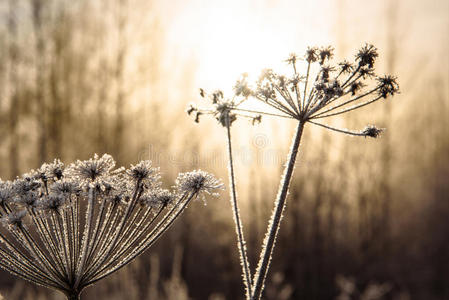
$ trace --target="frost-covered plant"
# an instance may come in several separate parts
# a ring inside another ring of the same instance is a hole
[[[358,52],[353,63],[345,61],[332,65],[333,47],[309,48],[302,58],[293,53],[286,61],[292,68],[292,74],[280,75],[270,69],[264,70],[253,88],[248,84],[247,77],[243,76],[234,87],[235,93],[231,99],[225,98],[223,92],[217,91],[209,95],[200,89],[200,96],[210,98],[213,107],[209,109],[200,109],[191,104],[187,112],[195,116],[195,121],[199,122],[200,116],[206,114],[213,115],[227,130],[231,199],[234,216],[247,299],[260,299],[262,294],[276,239],[283,213],[304,127],[308,123],[333,131],[355,136],[377,138],[383,130],[371,125],[359,131],[335,128],[317,121],[319,120],[347,113],[398,93],[399,87],[394,76],[377,76],[374,72],[374,65],[379,53],[374,46],[366,44]],[[242,227],[238,209],[235,188],[235,177],[233,168],[230,126],[239,116],[250,118],[254,122],[260,122],[263,115],[286,118],[295,120],[297,125],[271,216],[263,244],[256,272],[252,278],[247,259]],[[248,98],[253,98],[266,105],[267,110],[257,111],[244,106]],[[306,71],[300,74],[297,69],[301,63]]]
[[[150,161],[143,161],[127,169],[123,168],[114,169],[116,163],[110,155],[105,155],[84,161],[78,161],[66,167],[58,160],[44,165],[36,171],[32,171],[13,181],[0,181],[0,216],[3,227],[0,231],[0,266],[13,274],[40,285],[61,291],[70,299],[78,299],[83,289],[123,267],[146,250],[166,231],[192,200],[207,194],[213,194],[218,189],[223,188],[221,182],[208,173],[200,170],[179,174],[172,191],[161,189],[159,170],[152,167]]]

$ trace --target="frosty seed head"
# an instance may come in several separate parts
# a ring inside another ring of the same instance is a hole
[[[19,196],[14,199],[14,203],[25,208],[34,208],[38,206],[39,197],[39,193],[35,191],[32,191],[20,196]]]
[[[111,155],[105,154],[100,158],[96,153],[93,158],[83,161],[78,160],[71,168],[72,168],[71,172],[76,176],[79,176],[81,179],[90,181],[92,182],[98,178],[104,176],[108,175],[110,171],[114,168],[115,162]]]
[[[223,189],[224,185],[220,180],[215,178],[213,175],[201,170],[196,170],[191,172],[181,173],[178,176],[176,180],[176,186],[177,190],[181,193],[191,193],[196,195],[196,196],[205,194],[204,193],[215,196],[218,194],[214,193],[219,189]]]
[[[52,163],[45,163],[39,168],[38,172],[42,174],[47,179],[58,180],[62,179],[64,170],[64,165],[59,159],[55,159]]]
[[[209,193],[220,184],[210,175],[204,172],[196,171],[197,176],[181,176],[180,186],[190,191],[190,194],[173,193],[160,188],[159,174],[158,169],[151,167],[151,162],[143,161],[126,169],[122,167],[114,170],[115,163],[111,156],[106,154],[101,157],[97,155],[88,160],[75,162],[66,168],[57,160],[10,182],[0,181],[0,222],[9,234],[4,235],[2,230],[0,241],[1,267],[34,283],[57,289],[64,292],[79,292],[92,283],[116,271],[142,253],[162,234],[166,231],[191,200],[204,192]],[[29,210],[31,222],[25,227],[23,221]],[[3,259],[11,261],[11,265],[5,263]]]
[[[306,52],[305,56],[305,60],[310,63],[316,62],[318,59],[318,48],[314,47],[309,47]]]
[[[29,192],[33,191],[37,191],[42,185],[41,182],[31,177],[26,176],[25,178],[18,179],[13,182],[13,189],[16,194],[20,196],[25,195]]]
[[[142,196],[139,200],[140,204],[146,206],[154,208],[163,208],[170,205],[174,202],[175,198],[175,195],[168,190],[164,189],[158,189],[149,192]]]
[[[380,77],[378,79],[379,95],[383,97],[383,98],[387,98],[389,94],[390,95],[392,96],[399,92],[399,85],[398,85],[396,77],[388,75],[384,75],[386,76]]]
[[[55,182],[50,186],[50,190],[55,193],[64,195],[69,196],[73,194],[78,195],[80,194],[82,190],[76,181],[63,179]]]
[[[380,132],[373,129],[365,131],[354,131],[336,128],[314,121],[318,119],[341,115],[358,109],[399,92],[399,87],[395,77],[389,75],[380,77],[375,74],[374,65],[378,55],[377,49],[372,45],[366,44],[356,53],[354,62],[343,61],[338,63],[332,63],[334,49],[330,46],[321,48],[308,48],[304,56],[307,66],[304,71],[298,69],[296,64],[298,60],[296,54],[291,54],[286,61],[293,68],[289,74],[277,74],[271,69],[263,69],[257,81],[250,87],[247,81],[247,77],[238,80],[234,88],[235,94],[229,105],[224,100],[223,93],[215,94],[213,102],[216,106],[214,111],[199,111],[192,106],[188,109],[189,113],[196,112],[196,120],[200,114],[213,114],[223,125],[232,123],[237,117],[243,115],[255,123],[260,120],[261,115],[294,119],[303,123],[308,122],[326,129],[355,136],[362,136],[377,137]],[[249,96],[264,104],[268,110],[259,110],[243,106]],[[205,92],[201,90],[204,97]]]
[[[14,195],[14,191],[11,182],[6,182],[0,181],[0,206],[2,206],[10,202],[12,199]]]
[[[129,177],[137,181],[141,182],[145,181],[149,181],[149,182],[157,180],[158,176],[157,173],[158,169],[156,168],[152,168],[152,163],[148,160],[144,160],[146,161],[142,161],[135,165],[131,165],[131,167],[126,172]]]
[[[56,194],[51,194],[47,196],[44,196],[40,201],[39,205],[42,210],[47,212],[52,211],[58,213],[60,208],[62,208],[66,202],[66,198],[62,194],[58,194],[54,193]]]
[[[366,137],[377,138],[383,131],[383,130],[376,127],[372,125],[368,126],[362,131],[362,134]]]
[[[329,46],[328,46],[320,49],[318,54],[320,59],[320,63],[321,65],[324,64],[325,61],[331,59],[333,56],[333,51],[334,51],[333,47]]]
[[[378,56],[377,48],[370,44],[366,44],[366,45],[362,47],[356,55],[356,61],[358,61],[360,67],[367,66],[370,68],[373,68],[375,61]]]
[[[352,72],[354,68],[353,65],[345,60],[346,61],[344,61],[340,63],[339,62],[340,71],[343,73],[350,73]]]
[[[23,224],[23,219],[25,218],[26,214],[26,210],[21,210],[19,211],[13,211],[8,214],[4,216],[0,219],[3,224],[8,227],[12,229],[22,228]]]

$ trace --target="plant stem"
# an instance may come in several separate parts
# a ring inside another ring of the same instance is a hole
[[[251,273],[249,267],[249,265],[246,248],[246,243],[244,238],[242,222],[240,216],[236,193],[235,180],[232,151],[231,134],[229,120],[229,114],[226,121],[227,137],[227,141],[229,168],[230,194],[230,200],[232,208],[238,242],[238,247],[240,256],[240,260],[242,268],[243,277],[246,291],[246,299],[250,299],[252,291],[251,290],[252,283],[251,282]]]
[[[75,291],[70,291],[72,292],[67,292],[65,293],[67,300],[80,300],[80,293]]]
[[[257,270],[255,275],[253,287],[253,293],[251,299],[255,300],[260,298],[263,292],[265,279],[268,272],[269,266],[272,256],[273,250],[283,213],[284,208],[285,208],[289,185],[292,177],[304,126],[305,122],[299,122],[298,126],[295,133],[288,157],[288,159],[277,197],[274,208],[267,230],[263,244]]]

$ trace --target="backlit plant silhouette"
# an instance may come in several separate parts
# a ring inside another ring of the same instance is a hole
[[[200,116],[205,114],[213,115],[227,131],[231,202],[233,210],[244,283],[246,290],[246,299],[260,299],[264,288],[264,284],[268,271],[287,198],[289,186],[291,181],[304,127],[308,123],[336,132],[356,136],[377,138],[383,130],[369,124],[362,131],[354,131],[332,127],[318,120],[340,115],[363,107],[397,93],[399,88],[395,78],[389,75],[377,76],[374,72],[374,66],[378,53],[375,47],[367,44],[360,49],[356,55],[354,64],[344,61],[337,64],[330,64],[333,54],[333,48],[309,48],[302,58],[293,53],[286,61],[292,68],[292,73],[288,75],[280,75],[269,69],[263,71],[254,87],[249,86],[245,75],[237,83],[234,88],[235,93],[231,99],[225,98],[223,92],[217,91],[208,96],[201,88],[200,96],[210,98],[213,106],[209,109],[204,109],[191,105],[186,111],[195,116],[195,121],[199,122]],[[242,222],[240,218],[235,187],[235,177],[233,165],[230,127],[239,116],[250,118],[253,122],[260,122],[263,115],[293,119],[297,124],[274,206],[263,243],[257,268],[253,277],[250,270],[246,250]],[[267,106],[267,110],[258,111],[245,107],[245,101],[252,97]],[[304,66],[304,73],[297,72],[299,64]]]
[[[152,167],[150,161],[143,161],[127,169],[123,168],[114,169],[116,163],[110,155],[105,155],[84,161],[78,161],[66,167],[58,159],[50,164],[44,164],[38,171],[32,171],[13,181],[0,181],[0,216],[4,227],[0,232],[0,266],[13,274],[40,285],[61,291],[70,299],[78,299],[83,289],[123,267],[154,244],[157,239],[166,231],[192,200],[207,194],[215,195],[216,190],[222,188],[221,182],[208,173],[200,170],[179,174],[172,191],[161,189],[159,170]]]

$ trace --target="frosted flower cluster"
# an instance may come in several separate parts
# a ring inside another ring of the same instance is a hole
[[[199,122],[199,116],[207,114],[213,115],[225,126],[223,120],[228,116],[229,126],[240,116],[251,118],[254,122],[260,122],[262,115],[294,119],[300,122],[313,124],[334,131],[351,135],[376,138],[382,130],[378,128],[365,129],[357,131],[335,128],[319,122],[319,120],[348,113],[398,93],[399,86],[395,77],[390,75],[376,76],[374,66],[379,53],[373,45],[365,44],[356,54],[353,62],[344,61],[333,63],[333,47],[309,47],[303,56],[292,53],[286,61],[292,68],[292,72],[288,74],[279,74],[270,68],[262,71],[257,81],[250,85],[245,74],[237,82],[234,87],[234,95],[228,100],[221,91],[216,91],[210,96],[213,106],[209,109],[203,109],[191,104],[187,110],[190,115],[195,114],[195,121]],[[265,104],[266,110],[257,111],[244,106],[249,97]],[[201,90],[202,98],[208,95]],[[304,68],[303,72],[298,71],[300,67]]]
[[[76,299],[85,287],[92,284],[125,266],[154,243],[172,224],[192,200],[205,193],[213,195],[222,185],[214,176],[203,171],[196,171],[180,174],[172,190],[161,189],[159,169],[152,166],[150,161],[143,161],[126,169],[122,168],[115,169],[115,160],[106,154],[65,166],[61,161],[56,160],[28,173],[13,181],[0,181],[0,267],[31,282],[61,291],[70,299]]]

